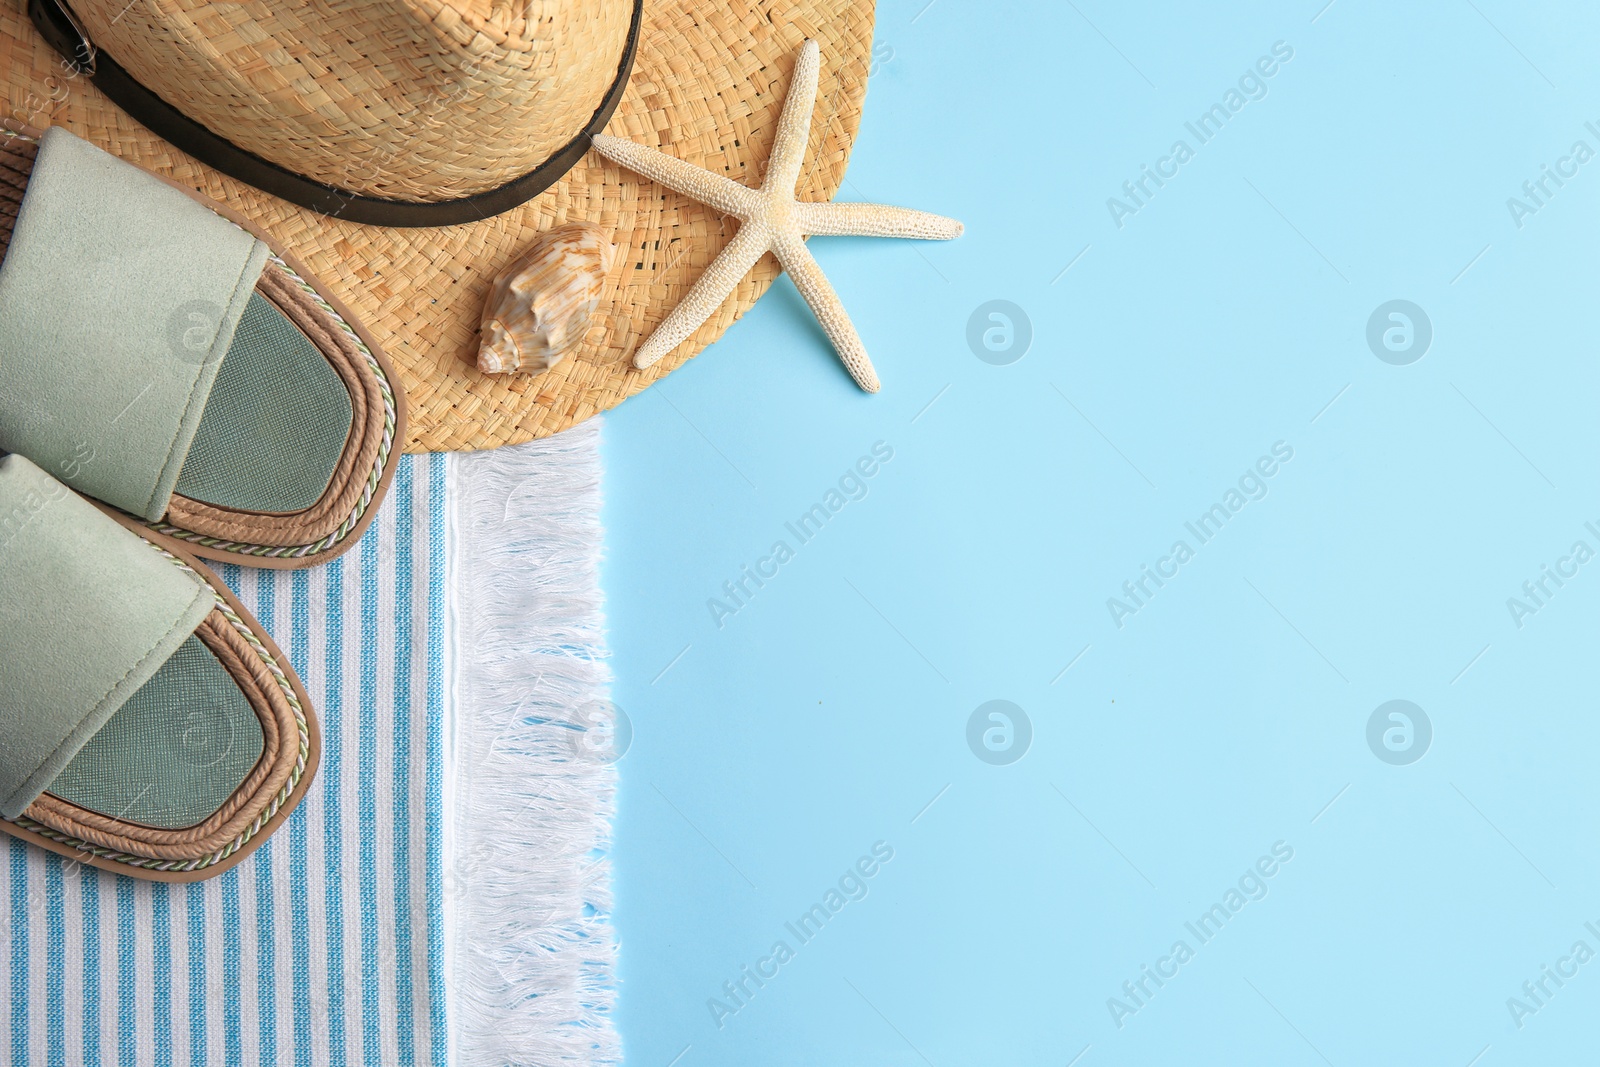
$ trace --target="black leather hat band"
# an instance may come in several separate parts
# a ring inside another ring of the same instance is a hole
[[[29,15],[48,43],[120,108],[167,141],[215,169],[269,193],[322,214],[364,224],[395,227],[433,227],[477,222],[517,207],[557,182],[588,150],[592,136],[602,130],[621,101],[636,54],[642,19],[643,0],[635,0],[631,23],[617,75],[584,129],[535,169],[497,188],[455,199],[435,202],[406,201],[361,195],[321,183],[277,165],[243,149],[192,120],[137,81],[104,52],[97,50],[64,0],[29,0]]]

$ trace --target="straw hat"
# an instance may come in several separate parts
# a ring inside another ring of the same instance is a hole
[[[872,0],[674,0],[542,0],[237,0],[27,0],[41,22],[53,27],[50,44],[29,21],[21,0],[0,0],[0,60],[6,116],[38,126],[61,125],[123,158],[186,184],[237,210],[287,245],[361,320],[393,358],[409,395],[410,451],[469,450],[525,441],[560,431],[641,391],[715,339],[764,292],[779,270],[768,256],[688,344],[648,370],[633,369],[630,356],[732,236],[736,223],[586,151],[590,134],[602,129],[758,186],[799,45],[809,37],[822,45],[823,70],[800,198],[826,201],[837,191],[859,123],[873,23]],[[595,328],[576,352],[544,374],[488,376],[475,369],[478,324],[490,283],[542,230],[577,220],[597,224],[617,244]],[[51,46],[71,51],[77,27],[95,48],[96,80],[163,133],[230,171],[203,164],[131,117]]]

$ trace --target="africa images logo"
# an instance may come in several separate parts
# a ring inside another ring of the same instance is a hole
[[[1271,845],[1270,854],[1263,854],[1230,885],[1212,905],[1193,920],[1183,923],[1187,936],[1176,939],[1167,953],[1150,964],[1141,965],[1138,976],[1123,982],[1120,996],[1108,997],[1106,1006],[1112,1022],[1120,1030],[1126,1025],[1126,1021],[1148,1006],[1161,989],[1181,973],[1181,969],[1195,959],[1199,949],[1214,940],[1231,920],[1241,913],[1249,903],[1264,900],[1270,892],[1269,882],[1294,858],[1295,850],[1287,841],[1279,839]]]
[[[1251,502],[1264,499],[1269,493],[1268,479],[1273,478],[1294,456],[1294,448],[1285,441],[1279,440],[1272,445],[1270,455],[1264,454],[1240,475],[1235,485],[1225,489],[1218,501],[1183,526],[1195,543],[1180,537],[1153,565],[1142,563],[1139,575],[1122,583],[1122,596],[1107,597],[1106,606],[1112,622],[1119,631],[1125,627],[1127,619],[1135,616],[1148,605],[1158,592],[1179,575],[1181,568],[1195,558],[1198,550],[1218,535],[1227,523]]]
[[[1269,55],[1262,55],[1222,95],[1220,99],[1183,126],[1195,144],[1182,137],[1174,141],[1167,154],[1156,159],[1154,165],[1142,164],[1138,176],[1123,183],[1121,197],[1114,196],[1107,199],[1106,206],[1111,220],[1120,231],[1126,225],[1125,220],[1147,207],[1158,191],[1181,173],[1181,168],[1194,158],[1198,149],[1220,134],[1232,117],[1242,112],[1249,102],[1263,100],[1268,94],[1267,80],[1275,76],[1294,56],[1294,48],[1280,39],[1272,44]]]
[[[1419,361],[1429,349],[1433,335],[1431,320],[1423,309],[1411,300],[1395,299],[1380,305],[1371,313],[1366,328],[1366,337],[1369,348],[1381,360],[1394,366],[1404,366]]]
[[[798,549],[813,540],[836,515],[843,511],[849,503],[865,499],[870,491],[869,483],[894,456],[894,448],[882,439],[871,445],[870,455],[863,455],[826,490],[821,498],[793,520],[783,524],[787,535],[774,541],[768,554],[757,559],[754,564],[742,564],[738,576],[723,583],[722,595],[707,598],[706,607],[717,628],[722,629],[728,619],[747,607],[756,594],[780,573],[781,568],[795,558]]]
[[[1021,759],[1031,745],[1033,730],[1030,718],[1021,707],[1008,700],[991,700],[979,706],[969,717],[966,727],[966,738],[969,749],[982,762],[995,766],[1011,765]]]
[[[994,366],[1007,366],[1020,360],[1028,352],[1033,336],[1031,321],[1025,311],[1014,302],[997,299],[986,302],[975,309],[969,317],[966,329],[966,338],[970,349],[981,361]]]
[[[851,903],[864,900],[870,892],[870,883],[895,856],[895,850],[887,841],[879,840],[872,844],[869,855],[862,855],[841,873],[835,884],[828,887],[821,897],[795,919],[782,924],[786,935],[775,940],[767,953],[750,964],[741,965],[738,976],[723,983],[721,995],[708,998],[706,1004],[711,1019],[719,1030],[725,1027],[727,1019],[739,1013],[771,981],[779,976],[782,967],[794,959],[799,949],[817,937],[828,923]]]
[[[1566,554],[1556,558],[1553,565],[1541,563],[1539,575],[1523,582],[1520,594],[1508,597],[1506,603],[1510,618],[1516,629],[1521,630],[1526,624],[1525,620],[1537,614],[1573,579],[1578,576],[1583,565],[1595,557],[1597,551],[1580,537],[1574,541]],[[1584,530],[1600,544],[1600,527],[1593,521],[1584,523]]]
[[[1433,730],[1431,721],[1422,708],[1409,700],[1397,699],[1388,701],[1376,708],[1368,719],[1366,734],[1369,749],[1383,762],[1396,766],[1405,766],[1416,762],[1424,756],[1431,745]]]

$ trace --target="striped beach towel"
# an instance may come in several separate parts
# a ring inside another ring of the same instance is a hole
[[[232,872],[191,885],[154,884],[98,871],[9,839],[0,847],[0,966],[10,1002],[0,1010],[0,1062],[15,1065],[430,1065],[616,1060],[616,1039],[609,1020],[613,957],[606,864],[612,769],[605,760],[564,758],[606,686],[598,591],[598,428],[589,427],[547,442],[490,455],[405,457],[380,515],[359,545],[338,560],[300,572],[221,567],[219,573],[290,657],[321,716],[324,746],[320,771],[302,806],[267,844]],[[511,893],[479,900],[482,859],[496,864],[485,880],[515,883]],[[524,814],[513,831],[499,814],[510,803]]]

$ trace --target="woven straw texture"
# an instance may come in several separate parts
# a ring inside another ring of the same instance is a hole
[[[529,171],[567,143],[588,122],[616,77],[632,16],[632,0],[472,0],[464,4],[430,0],[322,0],[314,5],[265,0],[220,4],[200,0],[71,0],[89,36],[140,81],[240,147],[302,175],[364,195],[425,201],[454,198],[494,188]]]
[[[22,0],[0,0],[0,55],[7,115],[34,125],[60,124],[125,159],[181,181],[241,212],[285,244],[363,321],[398,367],[410,404],[408,451],[468,451],[530,440],[561,431],[636,394],[715,340],[765,291],[779,271],[768,255],[703,327],[675,352],[645,371],[631,367],[631,353],[667,314],[736,231],[736,223],[588,152],[564,179],[523,207],[477,224],[437,229],[392,229],[361,226],[298,209],[200,165],[121,113],[82,78],[71,75],[26,21]],[[760,182],[799,46],[807,37],[818,40],[823,55],[819,96],[798,194],[802,200],[830,200],[839,187],[860,121],[873,23],[872,0],[733,0],[727,3],[646,2],[638,55],[628,91],[606,132],[649,145],[753,187]],[[612,234],[618,249],[597,314],[602,328],[555,368],[536,376],[487,376],[476,370],[477,330],[490,283],[542,229],[585,220]],[[134,0],[128,14],[160,10],[163,0]],[[437,7],[418,0],[404,6],[415,13]]]

